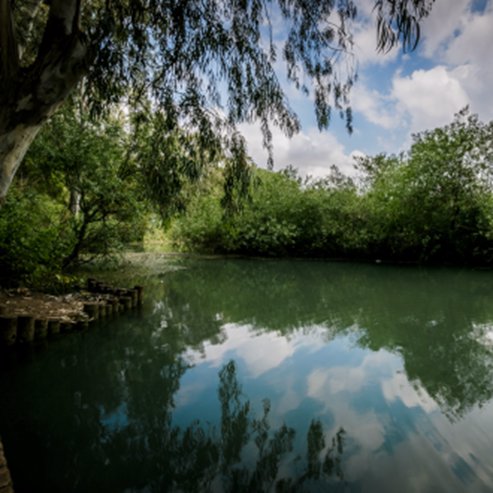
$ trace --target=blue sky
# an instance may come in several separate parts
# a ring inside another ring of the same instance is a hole
[[[275,170],[291,164],[298,168],[303,175],[324,176],[333,163],[343,171],[352,175],[353,155],[364,154],[373,155],[380,152],[395,153],[409,148],[412,133],[434,128],[449,123],[457,111],[467,105],[485,121],[493,120],[493,0],[436,0],[432,12],[422,25],[422,36],[418,50],[407,55],[397,48],[384,55],[376,52],[376,31],[372,12],[373,0],[359,0],[358,5],[358,22],[354,25],[356,55],[359,67],[359,78],[352,92],[351,98],[354,115],[354,133],[348,136],[342,121],[335,117],[328,131],[318,132],[311,101],[287,87],[290,103],[302,120],[302,132],[290,140],[274,129],[274,148]],[[266,154],[261,145],[261,134],[256,125],[243,125],[242,130],[247,140],[250,154],[259,166],[265,166]]]

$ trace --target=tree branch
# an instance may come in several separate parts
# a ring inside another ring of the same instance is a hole
[[[17,106],[16,113],[11,120],[15,123],[20,121],[24,124],[36,124],[46,119],[58,106],[81,79],[87,69],[87,42],[86,38],[79,28],[82,0],[44,0],[49,6],[48,19],[46,23],[35,61],[24,70],[24,76],[17,89],[17,98],[23,103]]]

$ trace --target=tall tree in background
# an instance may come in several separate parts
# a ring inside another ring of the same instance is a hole
[[[260,120],[266,148],[271,149],[270,123],[277,125],[290,135],[298,130],[299,124],[287,101],[274,70],[274,64],[280,50],[287,65],[288,78],[304,92],[313,91],[316,114],[320,128],[328,127],[332,107],[338,110],[351,128],[351,115],[348,96],[356,72],[343,61],[352,48],[351,22],[356,16],[356,6],[352,0],[163,0],[0,0],[0,204],[4,199],[25,153],[43,124],[81,80],[85,79],[85,91],[95,110],[128,94],[133,101],[144,95],[164,109],[171,125],[186,125],[204,135],[204,142],[229,142],[232,151],[242,153],[234,127],[237,122]],[[433,0],[375,0],[378,48],[384,51],[401,41],[405,48],[414,48],[419,38],[419,24],[431,9]],[[270,17],[271,12],[282,16],[287,41],[280,49],[275,42]],[[307,75],[312,84],[306,88],[303,75]],[[227,93],[225,102],[220,100],[223,90]]]

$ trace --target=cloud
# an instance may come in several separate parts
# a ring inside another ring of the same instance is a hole
[[[447,124],[452,120],[454,114],[469,103],[469,97],[459,81],[450,70],[443,66],[437,66],[429,70],[417,70],[407,77],[398,74],[393,78],[392,96],[396,101],[396,106],[400,111],[408,114],[410,119],[410,130],[414,132],[433,128]]]
[[[353,165],[353,156],[361,153],[357,150],[347,153],[342,143],[330,132],[320,132],[315,127],[303,132],[303,131],[289,139],[277,128],[273,128],[274,163],[277,170],[292,165],[297,168],[302,176],[310,175],[316,177],[322,177],[329,173],[331,165],[336,164],[341,171],[347,174],[354,174]],[[247,142],[249,154],[259,167],[265,167],[267,160],[267,152],[262,145],[262,135],[259,126],[254,124],[243,124],[240,129]]]
[[[463,27],[459,35],[452,40],[447,47],[444,54],[445,61],[454,68],[453,73],[467,92],[470,99],[472,110],[479,113],[482,119],[493,119],[493,95],[491,89],[493,85],[493,71],[491,49],[493,42],[493,31],[491,27],[493,23],[493,4],[490,3],[488,9],[482,13],[478,13],[469,16],[468,21]]]
[[[361,2],[358,19],[354,26],[355,54],[359,61],[360,77],[351,94],[351,103],[355,116],[355,132],[350,143],[335,125],[329,133],[321,133],[313,126],[312,97],[307,98],[285,83],[285,89],[302,122],[310,127],[289,141],[278,129],[273,129],[275,168],[279,169],[291,164],[298,168],[302,175],[325,176],[331,165],[335,164],[348,174],[353,174],[353,154],[361,152],[400,152],[410,145],[410,134],[450,123],[455,113],[467,105],[484,120],[493,120],[493,66],[490,52],[493,45],[493,2],[487,2],[482,10],[473,9],[473,0],[436,0],[430,16],[422,23],[422,38],[418,50],[403,56],[398,48],[383,56],[376,51],[376,28],[372,2]],[[250,153],[258,165],[265,166],[267,154],[262,145],[262,137],[257,125],[243,125],[242,130],[247,140]],[[275,65],[283,81],[285,76],[285,68]],[[366,121],[360,127],[361,115]]]
[[[363,84],[359,84],[353,89],[351,101],[353,109],[363,114],[368,121],[385,129],[392,129],[398,126],[401,115],[397,115],[395,103],[391,97],[383,94],[378,91],[369,89]]]
[[[397,71],[394,75],[392,81],[392,88],[388,94],[369,89],[363,84],[356,87],[353,96],[353,107],[365,117],[367,121],[387,130],[394,130],[399,129],[414,132],[430,129],[447,124],[452,120],[454,114],[465,106],[470,103],[470,99],[464,87],[460,72],[456,69],[449,69],[442,64],[429,70],[419,69],[406,76]]]
[[[459,0],[452,2],[445,0],[437,0],[430,15],[422,24],[422,39],[419,52],[402,58],[393,76],[390,91],[383,92],[369,89],[361,82],[355,86],[352,100],[354,109],[362,114],[368,122],[386,130],[405,129],[409,132],[415,132],[433,128],[449,123],[457,111],[467,105],[484,120],[493,119],[493,67],[491,63],[491,47],[493,43],[493,3],[489,2],[483,11],[472,10],[472,0]],[[409,61],[419,62],[419,55],[428,59],[425,65],[404,76],[402,70]],[[359,32],[361,43],[368,51],[370,44],[370,24],[366,22],[367,29]],[[372,73],[367,70],[363,72],[368,80],[377,80],[380,76],[377,71]],[[367,60],[372,63],[373,57],[367,54]],[[430,61],[435,63],[434,67],[428,69]]]
[[[454,64],[461,63],[481,63],[487,60],[491,60],[491,45],[493,38],[492,22],[493,16],[493,5],[489,10],[485,12],[468,16],[468,22],[462,27],[461,31],[448,45],[445,51],[445,59],[450,63]]]
[[[384,372],[390,372],[389,367],[395,364],[395,357],[389,353],[383,351],[371,352],[364,357],[359,366],[341,366],[315,369],[307,378],[307,395],[323,402],[330,406],[330,400],[334,394],[341,392],[348,392],[352,393],[359,392],[365,387],[374,375],[375,372],[379,372],[382,367]]]
[[[222,326],[222,333],[223,337],[219,343],[206,342],[200,350],[189,348],[186,353],[185,357],[191,364],[206,363],[214,367],[220,367],[233,354],[235,359],[241,359],[251,376],[257,377],[279,366],[294,354],[296,350],[302,347],[309,351],[318,349],[325,345],[324,335],[326,331],[324,327],[314,326],[309,328],[309,334],[301,330],[294,332],[289,339],[275,332],[259,332],[255,326],[229,323]]]
[[[491,62],[491,47],[493,43],[493,2],[488,2],[483,11],[472,10],[472,0],[459,0],[452,2],[445,0],[437,0],[431,14],[423,25],[423,54],[431,60],[447,67],[449,75],[457,81],[467,95],[471,109],[485,119],[493,119],[493,96],[491,90],[493,83],[493,68]]]
[[[225,337],[221,344],[216,344],[206,343],[201,353],[191,349],[188,351],[186,357],[190,362],[195,363],[199,361],[204,361],[215,367],[221,366],[226,358],[225,355],[230,352],[243,360],[251,375],[257,377],[263,373],[281,364],[284,360],[292,355],[294,351],[292,344],[285,337],[279,337],[276,333],[272,332],[263,333],[252,339],[253,327],[246,325],[226,324],[223,328]]]
[[[390,378],[384,379],[381,382],[382,393],[387,401],[391,402],[399,400],[408,408],[417,407],[421,407],[425,412],[429,413],[438,409],[438,405],[432,397],[430,397],[426,390],[418,385],[413,385],[408,379],[406,375],[401,372],[399,373],[394,373]]]
[[[449,0],[436,0],[434,4],[430,16],[422,23],[422,51],[425,56],[429,58],[434,58],[442,56],[447,46],[468,21],[470,15],[471,0],[455,0],[452,2]]]

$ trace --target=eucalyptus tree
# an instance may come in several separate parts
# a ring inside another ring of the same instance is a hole
[[[216,144],[229,143],[232,151],[243,155],[235,127],[238,122],[260,120],[265,144],[270,150],[271,140],[270,123],[278,124],[289,136],[298,130],[299,122],[289,105],[274,68],[279,52],[286,63],[289,80],[304,91],[313,91],[318,124],[321,128],[328,127],[332,107],[339,111],[351,129],[351,115],[348,96],[356,74],[354,68],[343,61],[352,51],[351,24],[357,14],[354,0],[130,0],[0,0],[0,201],[4,200],[10,185],[25,153],[43,124],[82,80],[95,110],[130,93],[131,100],[150,96],[156,106],[161,106],[172,124],[188,125],[211,138],[205,139]],[[414,49],[419,38],[419,24],[431,9],[433,0],[373,0],[377,17],[377,46],[383,52],[401,41],[406,48]],[[281,17],[286,41],[279,47],[271,18],[274,14]]]

